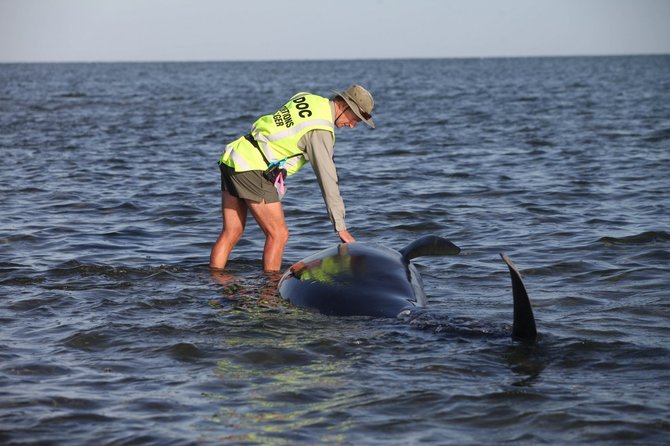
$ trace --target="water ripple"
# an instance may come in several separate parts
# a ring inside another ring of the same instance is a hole
[[[459,257],[417,259],[431,305],[395,320],[329,318],[294,308],[277,299],[274,279],[261,274],[263,234],[251,219],[225,273],[211,273],[206,258],[221,226],[217,158],[224,144],[245,132],[256,117],[272,111],[293,92],[307,89],[322,95],[339,86],[330,84],[342,62],[133,64],[0,64],[0,149],[2,153],[0,232],[0,385],[0,444],[461,444],[536,443],[665,444],[670,429],[667,291],[670,287],[668,209],[670,152],[668,56],[651,57],[347,61],[347,74],[375,92],[377,129],[338,132],[336,161],[350,229],[358,239],[399,249],[423,234],[443,235],[464,248]],[[285,253],[286,265],[339,240],[328,221],[315,177],[308,169],[290,178],[284,209],[292,235]],[[509,340],[513,291],[498,252],[506,252],[519,265],[533,303],[541,336],[536,346],[521,346]]]

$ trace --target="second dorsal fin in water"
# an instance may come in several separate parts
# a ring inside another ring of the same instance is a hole
[[[430,235],[419,238],[399,251],[405,260],[409,262],[412,259],[423,256],[432,256],[455,255],[459,254],[461,250],[460,248],[448,240],[439,236]]]

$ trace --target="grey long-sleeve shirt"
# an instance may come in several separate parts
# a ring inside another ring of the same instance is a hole
[[[345,207],[339,189],[339,183],[333,158],[334,148],[334,143],[333,134],[326,130],[317,130],[308,131],[298,142],[298,148],[304,152],[307,160],[311,163],[319,184],[329,217],[333,225],[336,232],[346,230],[345,219]]]

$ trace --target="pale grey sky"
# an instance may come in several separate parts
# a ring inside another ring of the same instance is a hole
[[[570,55],[670,54],[670,0],[341,0],[337,1],[279,0],[0,0],[0,62],[259,60],[541,56]]]

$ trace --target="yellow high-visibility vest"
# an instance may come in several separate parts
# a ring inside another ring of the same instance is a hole
[[[234,168],[236,172],[240,172],[252,170],[264,170],[268,167],[263,155],[270,163],[285,160],[284,166],[289,176],[297,172],[307,161],[298,146],[298,142],[306,132],[317,129],[330,131],[335,139],[333,118],[329,99],[304,92],[295,95],[282,107],[275,114],[262,116],[253,125],[250,135],[258,144],[258,148],[253,145],[245,135],[227,145],[218,162]]]

